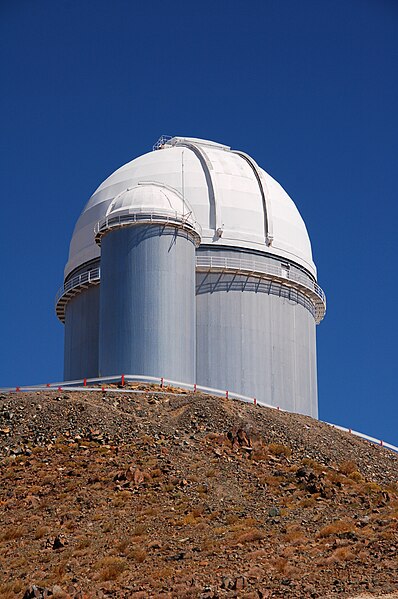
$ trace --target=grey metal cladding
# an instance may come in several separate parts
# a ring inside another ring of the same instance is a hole
[[[102,262],[100,316],[100,350],[99,375],[111,375],[120,372],[160,376],[183,381],[195,379],[195,328],[196,324],[195,305],[195,245],[185,231],[161,226],[145,225],[116,230],[105,236],[102,241]]]

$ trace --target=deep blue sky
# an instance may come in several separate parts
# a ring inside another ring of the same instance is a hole
[[[398,444],[397,359],[397,276],[395,254],[397,250],[398,6],[395,0],[363,0],[191,1],[146,2],[91,0],[1,0],[0,11],[1,83],[1,187],[0,386],[62,380],[63,356],[63,328],[54,315],[54,295],[61,284],[71,233],[80,211],[98,184],[117,167],[150,149],[160,134],[195,136],[222,142],[248,153],[284,186],[296,203],[308,226],[321,284],[328,296],[328,314],[318,329],[318,362],[320,417]]]

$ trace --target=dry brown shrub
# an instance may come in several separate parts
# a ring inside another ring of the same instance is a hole
[[[281,456],[290,457],[292,453],[291,448],[287,446],[285,446],[281,444],[272,443],[268,445],[268,448],[269,452],[276,456]]]
[[[250,558],[249,562],[250,561],[253,559],[253,560],[266,556],[267,554],[266,550],[262,549],[259,549],[252,551],[249,556]]]
[[[322,538],[329,536],[336,535],[340,533],[349,532],[354,530],[354,525],[350,522],[343,520],[337,520],[332,523],[323,527],[317,534],[316,536]]]
[[[144,534],[147,530],[147,526],[143,523],[140,523],[136,524],[132,532],[132,535],[135,536],[140,536]]]
[[[358,554],[358,556],[357,556],[361,561],[362,562],[366,564],[367,563],[369,563],[369,555],[368,551],[364,550],[361,550]]]
[[[253,529],[239,534],[236,534],[234,539],[237,544],[249,543],[257,541],[262,540],[265,536],[263,532],[257,529]]]
[[[112,502],[112,505],[116,507],[121,507],[125,505],[131,500],[131,492],[126,490],[124,490],[117,493]]]
[[[38,527],[37,527],[34,533],[34,537],[37,541],[38,540],[49,534],[50,529],[46,526],[40,526]]]
[[[66,572],[67,564],[68,564],[67,560],[62,560],[60,563],[56,564],[53,571],[54,575],[54,578],[59,581],[65,574]]]
[[[285,571],[288,565],[288,560],[284,558],[280,557],[279,557],[272,561],[272,563],[273,567],[282,575]]]
[[[14,592],[14,583],[12,582],[7,582],[9,583],[0,584],[0,595],[2,599],[15,599],[16,595],[16,592]]]
[[[333,471],[329,471],[327,477],[334,485],[338,484],[341,485],[345,484],[347,481],[347,477],[344,475],[338,472]]]
[[[128,557],[132,559],[136,562],[138,563],[142,563],[146,560],[147,556],[147,552],[144,548],[136,547],[131,549],[128,553]]]
[[[279,489],[280,480],[276,477],[269,474],[262,475],[264,476],[259,477],[259,480],[260,484],[269,486],[269,487],[273,488],[273,492]]]
[[[301,545],[306,543],[307,541],[306,536],[305,538],[304,531],[298,526],[294,526],[286,532],[285,536],[285,540],[293,545]]]
[[[218,526],[220,527],[214,527],[212,531],[214,535],[218,535],[225,534],[226,532],[226,528],[222,526]]]
[[[251,459],[254,461],[266,461],[268,457],[268,452],[265,448],[261,447],[259,448],[255,448],[253,452],[251,454]]]
[[[116,545],[116,548],[117,552],[121,553],[125,553],[127,548],[129,547],[131,543],[129,539],[125,538],[121,539]]]
[[[363,484],[360,488],[364,493],[369,494],[378,493],[382,491],[382,488],[376,483],[372,481]]]
[[[251,528],[259,523],[258,522],[255,518],[249,517],[245,517],[247,518],[237,518],[229,527],[231,531],[240,531],[249,528]]]
[[[210,538],[211,537],[206,537],[203,541],[201,547],[201,551],[203,552],[207,552],[212,550],[212,548],[213,550],[215,545],[215,541],[214,537]]]
[[[343,562],[350,561],[355,559],[355,555],[349,547],[339,547],[334,550],[331,556],[325,560],[325,564],[332,564],[338,562]]]
[[[151,578],[154,580],[158,580],[163,581],[168,579],[172,576],[173,572],[173,568],[169,566],[166,566],[166,567],[154,569],[153,570],[151,574]]]
[[[104,533],[108,533],[112,531],[114,528],[114,522],[110,521],[104,523],[102,529]]]
[[[196,525],[198,521],[193,512],[186,514],[182,520],[183,524],[186,525]]]
[[[109,556],[100,560],[96,565],[96,569],[100,570],[99,575],[100,580],[105,581],[113,580],[117,579],[122,572],[127,569],[128,565],[123,559],[118,557]]]
[[[235,523],[239,520],[239,516],[238,516],[235,514],[228,514],[226,517],[226,523],[229,525],[231,525]]]
[[[215,469],[213,467],[205,472],[205,476],[208,478],[213,478],[217,476],[217,473]]]
[[[15,540],[23,537],[27,534],[27,530],[24,526],[18,525],[12,525],[7,527],[7,528],[3,534],[0,538],[1,541],[6,541]]]
[[[304,458],[302,461],[302,465],[305,466],[306,466],[314,470],[319,472],[324,470],[324,466],[313,459],[311,458]]]
[[[286,558],[291,558],[295,553],[295,549],[290,545],[288,545],[283,548],[281,552],[281,557]]]
[[[338,467],[339,472],[347,476],[348,476],[354,472],[357,471],[357,467],[356,463],[350,460],[346,460],[346,461],[341,462]]]
[[[197,518],[200,516],[202,516],[205,509],[206,508],[202,505],[197,505],[192,511],[193,516],[196,518]]]

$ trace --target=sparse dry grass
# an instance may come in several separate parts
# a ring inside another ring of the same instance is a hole
[[[270,453],[276,456],[281,456],[290,457],[292,453],[291,448],[287,446],[280,444],[274,443],[272,443],[268,445],[268,449]]]
[[[119,557],[107,556],[98,561],[95,567],[95,569],[99,571],[99,580],[104,581],[108,581],[115,580],[119,577],[122,572],[128,568],[128,565],[126,561]]]
[[[25,526],[19,525],[9,525],[0,537],[0,541],[5,541],[5,542],[13,540],[16,540],[26,536],[27,534],[27,529]]]
[[[353,523],[345,520],[337,520],[327,525],[320,529],[317,535],[318,537],[322,538],[339,534],[354,531],[355,527]]]

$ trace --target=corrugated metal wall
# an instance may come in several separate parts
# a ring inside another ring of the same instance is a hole
[[[153,225],[143,225],[111,231],[102,239],[101,258],[100,343],[99,375],[111,375],[117,373],[129,373],[162,376],[181,381],[194,381],[196,349],[195,342],[195,246],[190,237],[182,231]]]
[[[70,300],[66,306],[65,321],[64,352],[64,380],[71,380],[98,376],[98,350],[99,328],[99,300],[100,290],[99,286],[94,286],[85,290]]]
[[[311,307],[305,297],[278,284],[250,277],[225,273],[196,273],[197,336],[197,383],[201,385],[229,389],[241,394],[256,397],[258,401],[275,405],[287,410],[317,416],[316,338],[315,333],[316,326]]]

